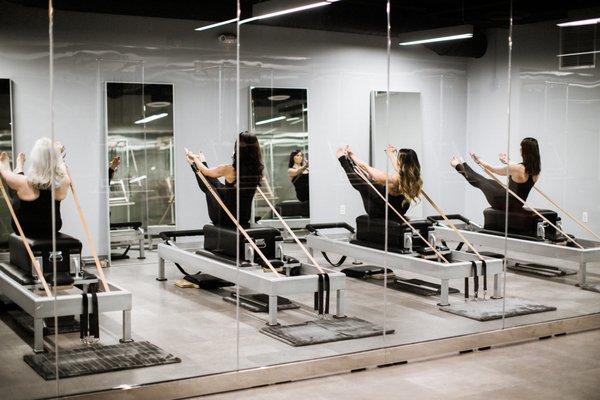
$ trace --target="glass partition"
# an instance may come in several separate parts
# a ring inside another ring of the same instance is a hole
[[[11,79],[0,79],[0,151],[5,152],[10,160],[14,160],[14,156],[13,151],[14,147],[13,110],[13,83]],[[11,216],[8,207],[3,201],[0,210],[0,247],[6,249],[8,246],[8,236],[12,233],[11,220]]]
[[[509,240],[508,253],[507,296],[525,298],[531,301],[533,307],[544,308],[550,311],[506,320],[506,327],[584,315],[598,312],[599,271],[600,259],[595,255],[600,249],[598,198],[600,194],[600,179],[598,161],[600,101],[599,76],[595,62],[598,49],[599,29],[593,11],[573,7],[561,17],[542,18],[526,23],[515,24],[513,32],[512,91],[510,112],[511,132],[508,158],[514,202],[508,221]],[[514,14],[518,16],[529,11],[525,5],[514,2]]]

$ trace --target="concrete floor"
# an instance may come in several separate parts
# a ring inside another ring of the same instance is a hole
[[[461,355],[384,368],[376,368],[361,372],[308,380],[202,397],[201,400],[233,400],[244,399],[283,400],[308,398],[312,399],[383,400],[404,398],[414,400],[474,400],[484,398],[498,400],[600,400],[600,330],[539,341],[529,342]]]
[[[67,394],[175,379],[315,358],[466,334],[502,328],[502,321],[479,322],[440,311],[436,305],[437,297],[422,297],[393,290],[385,290],[378,285],[353,279],[347,281],[346,315],[362,318],[395,330],[393,335],[294,348],[262,334],[258,330],[266,323],[266,315],[241,310],[238,336],[235,306],[222,300],[222,294],[175,287],[174,282],[182,276],[172,265],[167,265],[167,282],[156,282],[157,256],[156,251],[148,251],[146,260],[141,261],[134,258],[116,263],[104,271],[110,281],[132,292],[134,304],[132,318],[134,340],[147,340],[182,359],[183,363],[60,380],[58,387],[60,394]],[[574,286],[575,278],[559,282],[509,273],[507,277],[507,292],[510,297],[522,297],[542,304],[556,306],[557,311],[506,319],[506,326],[532,323],[600,312],[600,294],[582,290]],[[54,395],[57,390],[57,382],[45,382],[22,361],[22,355],[31,353],[30,338],[22,334],[8,321],[0,322],[0,391],[6,399],[27,399]],[[314,319],[311,294],[291,298],[302,305],[302,309],[280,312],[280,321],[283,325]],[[110,344],[118,342],[121,326],[121,313],[107,313],[101,317],[101,343]],[[59,336],[59,347],[66,348],[80,345],[77,333]],[[590,280],[598,282],[600,275],[600,266],[591,266],[589,270]],[[286,253],[302,258],[295,245],[286,245]],[[451,295],[451,302],[463,302],[462,294]],[[452,286],[462,290],[462,281],[452,281]]]

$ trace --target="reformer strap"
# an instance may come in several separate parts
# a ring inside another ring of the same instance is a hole
[[[487,265],[485,260],[481,260],[482,266],[483,285],[484,295],[484,300],[487,293]]]
[[[90,317],[90,335],[99,340],[99,314],[98,299],[96,291],[91,292],[92,300],[92,314]]]
[[[325,315],[329,315],[330,291],[330,281],[329,276],[326,272],[324,275],[324,280],[325,300],[325,306],[324,311]]]
[[[464,244],[464,242],[459,242],[459,243],[456,248],[455,250],[458,251],[460,251],[462,248]]]
[[[471,261],[472,271],[474,282],[474,298],[477,299],[478,299],[479,286],[479,280],[477,270],[477,265],[475,261]]]
[[[469,280],[468,276],[464,278],[464,287],[465,285],[464,294],[465,300],[466,302],[469,298]]]
[[[80,316],[80,338],[83,342],[87,337],[89,332],[88,327],[89,326],[88,315],[89,310],[88,305],[88,293],[82,293],[82,313]]]
[[[331,265],[335,267],[338,267],[342,265],[345,261],[347,257],[345,256],[341,256],[337,263],[333,263],[325,252],[321,252],[325,260]]]

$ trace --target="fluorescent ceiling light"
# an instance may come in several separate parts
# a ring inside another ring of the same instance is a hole
[[[434,29],[429,30],[403,33],[399,35],[399,44],[405,46],[454,40],[473,38],[473,25],[460,25],[462,26],[457,26]]]
[[[254,21],[278,16],[291,13],[302,11],[327,5],[336,2],[330,0],[326,1],[304,0],[271,0],[259,3],[258,3],[253,6],[253,17],[238,21],[240,25],[246,23]]]
[[[268,100],[273,101],[281,101],[288,100],[290,97],[290,95],[274,95],[268,97]]]
[[[195,31],[201,31],[206,30],[225,25],[236,22],[239,19],[235,18],[233,19],[232,19],[216,23],[208,25],[201,27],[196,28]]]
[[[162,118],[166,117],[169,114],[167,113],[159,113],[161,114],[156,114],[139,120],[135,121],[135,124],[142,124],[146,123]]]
[[[255,125],[261,125],[282,120],[287,118],[284,116],[280,116],[278,117],[277,117],[269,119],[256,122]]]
[[[286,119],[288,122],[300,120],[300,117],[291,117]]]
[[[302,122],[304,121],[300,119],[297,120],[289,123],[291,124],[289,125],[294,125]]]
[[[151,108],[157,108],[166,107],[171,105],[171,103],[167,101],[155,101],[151,102],[145,103],[147,104],[145,105]]]
[[[308,111],[308,107],[304,107],[302,110],[303,112],[307,112]]]
[[[591,19],[579,20],[560,23],[557,24],[557,26],[562,27],[570,27],[575,26],[590,25],[600,23],[600,18],[593,18]]]

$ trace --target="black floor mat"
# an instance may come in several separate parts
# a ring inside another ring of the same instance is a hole
[[[175,357],[156,346],[146,341],[106,345],[96,344],[68,350],[61,350],[58,357],[59,365],[59,378],[65,378],[123,370],[161,365],[182,362],[179,358]],[[55,369],[55,353],[40,353],[42,354],[27,355],[23,356],[24,361],[46,380],[56,380]]]
[[[538,264],[533,264],[517,263],[513,265],[507,265],[509,270],[542,277],[550,278],[568,276],[577,274],[577,271],[569,269],[559,267],[549,266]]]
[[[264,294],[246,294],[248,295],[240,294],[240,307],[241,307],[252,312],[268,312],[268,296]],[[278,311],[301,308],[298,304],[294,303],[287,298],[278,296]],[[222,297],[224,301],[235,304],[236,302],[236,293],[234,292],[227,296]]]
[[[515,298],[506,298],[506,303],[503,308],[503,299],[492,299],[475,301],[461,302],[454,303],[449,306],[441,306],[440,310],[450,313],[479,321],[487,321],[501,319],[504,308],[506,318],[550,311],[556,311],[556,307],[537,304],[527,300]]]
[[[441,285],[419,279],[408,279],[398,278],[388,285],[389,288],[401,291],[408,292],[423,296],[439,296],[441,293]],[[454,294],[460,292],[458,289],[450,287],[449,290],[449,294]]]
[[[383,328],[362,319],[347,317],[338,319],[325,319],[284,326],[268,326],[261,329],[260,332],[295,347],[361,338],[379,336],[383,334]],[[389,329],[385,334],[393,334],[395,330]]]

